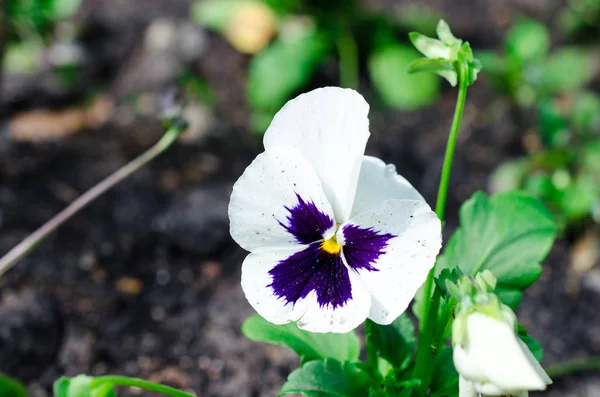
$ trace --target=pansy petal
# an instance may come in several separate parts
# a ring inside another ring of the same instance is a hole
[[[441,247],[441,224],[436,215],[423,200],[387,200],[375,208],[354,217],[340,227],[336,235],[337,241],[344,245],[343,252],[349,267],[359,275],[359,280],[371,294],[372,300],[369,316],[374,322],[381,324],[389,324],[405,310],[419,288],[425,280]]]
[[[242,272],[241,285],[248,301],[253,308],[266,320],[275,324],[283,324],[297,320],[306,312],[306,301],[300,300],[294,304],[288,302],[284,299],[276,295],[272,286],[273,278],[269,272],[282,261],[301,251],[302,247],[296,248],[278,249],[249,254],[244,261],[242,265]]]
[[[344,305],[333,308],[332,305],[328,305],[322,306],[318,301],[316,293],[311,293],[306,300],[306,312],[298,322],[298,327],[305,330],[313,332],[324,332],[345,333],[354,329],[367,319],[371,304],[371,298],[369,292],[360,283],[356,274],[352,271],[348,271],[352,297],[346,301]]]
[[[332,209],[325,196],[319,179],[308,161],[294,150],[289,148],[274,148],[257,156],[234,185],[229,208],[230,232],[234,240],[243,248],[249,251],[277,248],[293,247],[321,239],[324,232],[334,226]]]
[[[381,160],[375,157],[369,156],[363,156],[354,203],[352,209],[351,218],[367,210],[372,209],[381,204],[386,200],[395,199],[424,200],[418,191],[403,177],[397,173],[394,165],[385,163]]]
[[[368,122],[369,105],[357,91],[335,87],[325,87],[301,95],[287,103],[275,116],[264,137],[264,146],[267,151],[282,145],[293,147],[309,160],[322,182],[327,197],[333,208],[336,221],[341,224],[349,218],[356,188],[362,158],[369,135]]]
[[[366,319],[370,306],[370,297],[368,291],[358,282],[356,273],[349,272],[339,256],[326,255],[320,248],[320,242],[305,247],[265,250],[249,254],[244,261],[242,267],[242,287],[249,303],[265,319],[276,324],[282,324],[298,320],[298,327],[314,332],[347,332],[355,328]]]

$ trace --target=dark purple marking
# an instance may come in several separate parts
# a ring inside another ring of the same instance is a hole
[[[362,228],[352,224],[348,224],[343,227],[343,233],[345,242],[343,248],[343,253],[349,266],[355,270],[365,269],[371,271],[379,271],[373,266],[378,258],[384,253],[384,250],[387,246],[390,239],[397,236],[389,233],[382,233],[377,231],[373,228]]]
[[[299,300],[307,297],[310,292],[315,290],[320,307],[331,305],[333,309],[343,306],[348,300],[352,299],[352,290],[348,270],[344,265],[340,255],[327,253],[321,249],[322,241],[316,241],[304,249],[279,262],[269,273],[272,277],[272,283],[268,286],[272,287],[276,296],[285,300],[285,302],[294,304]]]
[[[299,203],[292,207],[284,207],[291,213],[287,216],[288,226],[280,221],[277,222],[294,236],[297,241],[302,244],[309,244],[321,240],[325,232],[334,226],[334,220],[328,215],[319,210],[312,201],[304,201],[302,197],[296,193]]]

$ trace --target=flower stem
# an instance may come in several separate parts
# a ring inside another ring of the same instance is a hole
[[[13,266],[17,262],[30,252],[55,230],[92,201],[139,169],[170,147],[181,132],[181,126],[175,125],[169,128],[158,142],[142,154],[87,191],[64,209],[40,227],[13,248],[0,259],[0,276]]]
[[[337,44],[339,59],[339,71],[340,85],[345,88],[358,89],[359,78],[358,53],[357,44],[350,28],[346,22],[341,24],[340,34],[338,35]]]
[[[440,305],[441,296],[434,282],[434,267],[428,274],[424,287],[425,296],[423,316],[420,323],[418,347],[415,368],[415,376],[422,380],[421,387],[421,394],[425,395],[428,389],[433,367],[433,361],[441,343],[443,343],[443,338],[432,339],[437,333],[438,309]],[[468,83],[467,75],[468,71],[468,64],[461,63],[458,68],[458,73],[460,82],[458,96],[445,154],[438,192],[435,211],[440,221],[444,222],[446,200],[452,164],[461,121],[466,99]],[[450,316],[442,316],[445,322],[449,321]],[[439,324],[445,329],[447,324]]]
[[[557,364],[546,369],[547,374],[551,378],[555,378],[564,376],[579,372],[588,371],[600,371],[600,356],[595,356],[593,357],[588,357],[575,359],[565,362]]]
[[[90,388],[92,389],[106,383],[116,386],[129,386],[141,388],[150,391],[159,393],[173,397],[195,397],[194,395],[165,385],[159,384],[141,379],[122,376],[101,376],[96,378],[90,383]]]

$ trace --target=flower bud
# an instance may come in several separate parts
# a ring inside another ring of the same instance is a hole
[[[460,375],[460,397],[476,396],[480,394],[487,396],[526,396],[528,390],[544,390],[551,380],[525,344],[521,341],[516,332],[517,321],[514,312],[507,306],[501,303],[497,296],[492,292],[495,285],[495,280],[490,272],[479,275],[473,280],[466,276],[458,280],[458,290],[462,293],[457,306],[457,313],[453,326],[454,364]],[[470,289],[466,283],[470,281]]]

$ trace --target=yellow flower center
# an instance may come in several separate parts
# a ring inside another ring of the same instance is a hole
[[[342,246],[337,242],[335,235],[330,238],[330,239],[323,241],[322,246],[322,250],[330,254],[339,254],[341,250]]]

